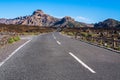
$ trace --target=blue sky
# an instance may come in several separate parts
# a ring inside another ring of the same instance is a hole
[[[44,11],[46,13],[53,16],[58,17],[70,16],[74,18],[76,20],[81,22],[94,23],[105,20],[105,19],[110,18],[117,19],[115,20],[120,20],[120,0],[0,0],[0,18],[14,18],[20,16],[31,15],[35,10],[40,9]]]

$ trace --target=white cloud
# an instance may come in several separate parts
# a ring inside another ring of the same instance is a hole
[[[78,17],[74,17],[76,21],[88,23],[94,23],[94,21],[88,18],[81,16],[76,16]]]
[[[63,16],[55,16],[53,17],[59,18],[63,18]]]
[[[81,16],[77,16],[76,19],[76,20],[83,21],[89,21],[89,19]]]

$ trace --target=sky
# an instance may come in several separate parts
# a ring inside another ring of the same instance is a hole
[[[39,9],[43,10],[46,14],[60,18],[64,17],[65,16],[70,16],[76,20],[77,21],[89,23],[96,23],[104,20],[110,18],[112,18],[120,21],[120,0],[0,0],[0,18],[13,18],[21,16],[31,15],[35,10]]]

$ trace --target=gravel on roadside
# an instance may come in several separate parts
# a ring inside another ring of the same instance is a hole
[[[8,44],[4,46],[1,48],[0,49],[0,62],[1,62],[5,59],[15,50],[20,46],[26,42],[27,41],[29,40],[25,39],[27,40],[23,39],[19,41],[12,44]]]
[[[6,59],[10,54],[23,44],[27,41],[37,36],[34,35],[24,35],[19,37],[22,39],[18,41],[11,44],[4,45],[4,46],[0,48],[0,63]]]

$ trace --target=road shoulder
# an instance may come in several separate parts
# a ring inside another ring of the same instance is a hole
[[[8,44],[0,48],[0,63],[2,63],[8,56],[9,58],[9,54],[10,56],[12,52],[13,52],[22,45],[33,38],[34,37],[36,36],[21,36],[21,40],[18,41],[11,44]]]
[[[113,48],[108,48],[104,46],[103,46],[93,43],[86,41],[78,39],[76,39],[72,36],[71,36],[64,34],[60,33],[60,35],[73,39],[78,40],[85,43],[98,47],[111,51],[116,53],[120,54],[120,51],[112,49]]]

